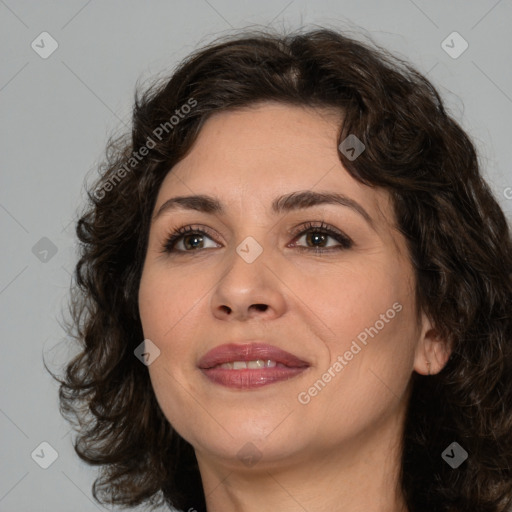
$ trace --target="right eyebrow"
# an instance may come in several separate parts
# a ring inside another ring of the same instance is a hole
[[[159,218],[163,213],[180,209],[186,209],[198,211],[210,214],[224,214],[224,209],[220,201],[213,197],[205,195],[194,195],[192,196],[181,196],[170,198],[164,202],[153,217],[152,222]]]

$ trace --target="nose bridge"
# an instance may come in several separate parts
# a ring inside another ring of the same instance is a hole
[[[254,236],[250,235],[244,238],[235,246],[230,258],[227,258],[226,267],[224,271],[222,280],[224,283],[229,282],[241,291],[245,288],[249,290],[256,290],[268,283],[268,270],[267,266],[271,250],[265,243],[262,234],[258,235]]]
[[[259,263],[267,257],[263,258],[261,256],[269,256],[270,245],[271,241],[272,219],[268,217],[263,200],[253,193],[252,197],[250,190],[244,192],[240,197],[235,225],[236,240],[235,251],[236,255],[249,265],[259,261]],[[240,266],[244,269],[244,264]]]
[[[281,313],[284,307],[284,300],[282,296],[280,284],[275,271],[271,271],[272,265],[271,259],[272,251],[269,247],[264,248],[264,230],[258,229],[254,236],[246,236],[235,247],[229,258],[225,259],[225,266],[215,288],[212,299],[212,306],[215,315],[227,313],[242,319],[256,311],[274,315]]]

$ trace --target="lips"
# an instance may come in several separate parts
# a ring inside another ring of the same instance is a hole
[[[198,366],[203,374],[213,383],[222,386],[239,390],[250,390],[271,384],[292,379],[306,371],[311,365],[290,353],[273,346],[259,343],[243,344],[236,344],[232,343],[217,347],[211,350],[200,359]]]
[[[230,343],[219,346],[211,350],[200,359],[197,366],[202,369],[211,369],[219,365],[236,361],[240,361],[271,360],[290,368],[304,368],[309,366],[309,364],[292,354],[276,347],[266,344],[259,343],[241,344]]]

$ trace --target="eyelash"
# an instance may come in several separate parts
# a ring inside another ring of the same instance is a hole
[[[292,234],[295,240],[310,232],[325,234],[339,242],[339,246],[327,248],[298,246],[294,246],[299,250],[312,251],[316,253],[325,253],[340,250],[350,249],[353,245],[353,241],[347,236],[341,232],[333,228],[321,221],[320,225],[316,225],[311,222],[307,222]],[[161,252],[164,253],[191,253],[200,251],[200,249],[191,251],[175,250],[174,247],[179,240],[186,235],[191,234],[205,235],[212,239],[214,237],[204,228],[197,229],[192,226],[188,225],[179,228],[171,232],[166,239]]]

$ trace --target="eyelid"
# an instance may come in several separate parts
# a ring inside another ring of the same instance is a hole
[[[290,230],[289,233],[292,236],[296,236],[305,232],[313,228],[319,229],[320,230],[331,231],[339,235],[344,236],[348,238],[343,232],[333,226],[329,225],[325,221],[322,220],[318,221],[308,221]]]

